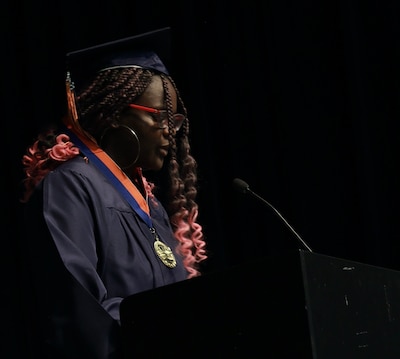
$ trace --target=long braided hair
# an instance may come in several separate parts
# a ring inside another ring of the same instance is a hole
[[[170,150],[162,168],[155,177],[150,173],[148,178],[143,178],[150,199],[156,194],[166,209],[176,238],[178,242],[178,251],[182,254],[185,266],[189,273],[189,278],[200,275],[199,263],[207,258],[204,238],[201,225],[197,222],[198,214],[198,206],[196,202],[197,190],[197,163],[190,153],[189,132],[189,122],[187,118],[187,111],[176,85],[172,78],[164,74],[157,74],[162,78],[169,120],[169,136]],[[150,83],[155,74],[150,70],[134,67],[120,67],[100,71],[89,85],[76,94],[76,104],[79,115],[79,123],[83,130],[91,136],[98,144],[105,129],[113,126],[117,126],[121,113],[143,93]],[[35,185],[50,171],[65,161],[78,155],[77,148],[63,136],[59,134],[54,129],[40,135],[23,158],[26,173],[25,186],[25,196],[22,201],[27,201]],[[174,86],[177,95],[179,111],[185,115],[186,119],[178,132],[173,131],[172,117],[173,113],[171,95],[168,89],[168,81]],[[57,146],[62,148],[64,156],[61,160],[54,155]]]

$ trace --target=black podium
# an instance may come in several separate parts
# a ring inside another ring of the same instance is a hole
[[[358,359],[400,359],[400,272],[346,260],[301,251],[300,253],[312,345],[313,359]]]
[[[227,358],[231,359],[274,358],[311,358],[311,352],[307,318],[304,301],[304,292],[298,252],[290,254],[271,256],[199,277],[130,296],[121,303],[121,319],[126,358]]]
[[[130,296],[121,303],[121,318],[124,358],[199,358],[216,357],[235,359],[270,358],[277,359],[296,358],[331,359],[380,358],[385,359],[400,358],[400,273],[394,271],[300,250],[292,254],[274,255],[196,278]]]

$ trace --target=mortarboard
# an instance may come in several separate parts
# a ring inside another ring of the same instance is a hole
[[[65,119],[67,126],[81,132],[80,126],[78,122],[78,116],[75,99],[75,93],[80,92],[91,79],[100,71],[108,68],[123,67],[139,67],[153,70],[168,75],[168,71],[164,63],[170,59],[170,51],[171,47],[170,36],[170,28],[166,27],[155,30],[130,37],[123,38],[118,40],[97,45],[83,49],[67,53],[66,58],[66,68],[67,72],[66,83],[67,100],[69,116]]]
[[[160,29],[106,43],[67,53],[66,58],[66,68],[74,87],[78,92],[85,84],[90,79],[98,72],[107,68],[118,67],[131,67],[135,66],[154,70],[162,73],[169,74],[164,62],[168,61],[170,57],[170,28],[166,27]]]

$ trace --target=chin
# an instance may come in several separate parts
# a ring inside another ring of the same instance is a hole
[[[161,161],[159,161],[149,164],[150,165],[146,167],[146,170],[155,171],[159,171],[163,168],[164,162],[162,159]]]

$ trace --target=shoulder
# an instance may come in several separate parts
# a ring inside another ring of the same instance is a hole
[[[127,212],[131,212],[128,202],[124,200],[124,196],[119,192],[114,182],[98,168],[96,164],[81,157],[76,157],[64,163],[53,171],[44,179],[42,187],[43,195],[44,199],[50,201],[56,197],[61,201],[79,203],[91,203],[93,208],[113,208]]]
[[[57,173],[75,172],[84,174],[87,173],[92,173],[93,171],[97,171],[96,167],[87,160],[80,156],[78,156],[65,162],[59,166],[51,172],[52,174]]]
[[[40,187],[46,196],[66,196],[69,198],[82,198],[87,196],[100,195],[109,189],[110,185],[106,178],[94,164],[87,161],[81,157],[77,157],[65,162],[49,173],[43,180]]]
[[[89,179],[92,181],[98,179],[102,177],[98,168],[90,162],[79,156],[67,161],[59,166],[48,174],[45,179],[45,182],[59,181],[66,180],[64,181],[81,179],[82,180]]]

